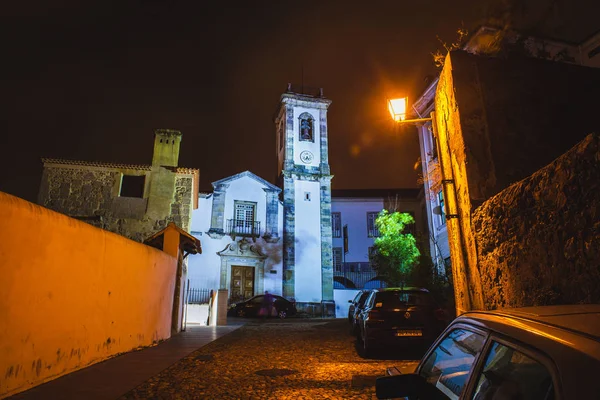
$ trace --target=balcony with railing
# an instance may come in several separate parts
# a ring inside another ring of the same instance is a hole
[[[238,219],[228,219],[226,222],[226,231],[225,233],[234,237],[236,236],[245,237],[258,237],[260,234],[260,221],[253,221]]]
[[[359,289],[388,287],[387,282],[384,281],[382,277],[378,276],[376,271],[374,270],[369,262],[348,262],[344,263],[341,263],[334,267],[334,288],[339,289]]]

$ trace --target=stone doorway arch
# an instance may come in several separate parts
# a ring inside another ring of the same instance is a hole
[[[258,247],[244,237],[240,240],[231,242],[221,251],[217,252],[221,259],[220,280],[220,289],[230,290],[232,275],[231,277],[232,266],[241,267],[254,267],[254,295],[260,294],[264,292],[264,266],[267,256],[261,252]],[[232,297],[230,291],[228,297]]]

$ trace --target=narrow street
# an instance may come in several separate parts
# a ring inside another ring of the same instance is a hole
[[[260,321],[262,320],[244,320],[246,325],[192,353],[142,384],[122,397],[123,399],[375,399],[375,378],[384,375],[386,367],[397,365],[404,372],[413,371],[424,350],[412,350],[412,355],[400,350],[396,352],[383,351],[369,359],[362,358],[357,352],[356,339],[349,334],[348,324],[345,319],[329,320],[311,320],[297,319]]]

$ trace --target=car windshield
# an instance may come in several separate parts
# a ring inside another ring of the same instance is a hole
[[[429,294],[424,292],[410,291],[401,291],[385,291],[377,293],[374,302],[376,308],[387,309],[391,309],[409,305],[414,306],[416,305],[421,306],[428,306],[432,304]]]
[[[360,297],[357,303],[361,308],[365,303],[371,292],[363,292],[360,296]]]

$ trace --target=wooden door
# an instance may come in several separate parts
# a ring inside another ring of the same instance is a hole
[[[231,266],[231,282],[230,293],[231,291],[230,299],[233,301],[243,300],[251,298],[254,294],[254,267],[242,266]]]

